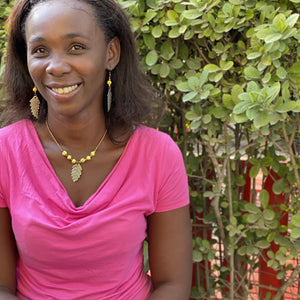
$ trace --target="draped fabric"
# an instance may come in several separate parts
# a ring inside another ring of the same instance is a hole
[[[146,300],[151,290],[151,279],[144,273],[143,260],[143,242],[146,237],[147,225],[147,216],[156,212],[168,211],[187,205],[189,201],[187,179],[181,153],[177,146],[167,134],[142,126],[138,127],[130,139],[121,157],[111,172],[95,193],[80,207],[75,207],[62,184],[56,175],[45,153],[32,122],[28,120],[23,120],[0,130],[0,207],[8,207],[12,217],[12,225],[19,253],[17,276],[17,286],[18,296],[22,299],[40,300],[53,299],[78,299],[93,300],[97,299]]]

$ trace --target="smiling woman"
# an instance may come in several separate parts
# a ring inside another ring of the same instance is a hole
[[[112,299],[127,300],[164,299],[188,299],[191,282],[191,237],[188,206],[189,202],[187,179],[180,151],[170,137],[142,124],[151,120],[150,110],[153,94],[145,75],[139,70],[133,35],[126,15],[114,0],[19,0],[10,18],[7,65],[5,77],[10,99],[5,116],[10,123],[0,131],[0,299]],[[149,244],[149,257],[151,277],[145,274],[143,264],[143,242],[147,237]]]

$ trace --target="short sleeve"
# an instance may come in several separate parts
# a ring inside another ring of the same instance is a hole
[[[0,207],[6,207],[8,206],[6,200],[5,201],[4,191],[4,187],[3,189],[4,183],[4,176],[5,172],[4,167],[4,160],[2,155],[3,151],[2,147],[0,145]]]
[[[185,206],[189,204],[189,196],[188,181],[182,155],[180,150],[175,142],[169,137],[165,152],[164,152],[162,164],[160,169],[161,177],[160,189],[159,190],[156,208],[155,211],[160,212],[171,210]]]

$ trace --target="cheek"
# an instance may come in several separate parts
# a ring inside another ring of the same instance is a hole
[[[36,81],[39,79],[41,79],[41,77],[43,70],[44,67],[40,63],[34,62],[29,59],[28,62],[28,67],[29,73],[33,80]]]

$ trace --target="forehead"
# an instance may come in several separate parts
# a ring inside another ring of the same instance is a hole
[[[43,31],[47,30],[49,31],[61,30],[59,31],[68,30],[80,30],[82,31],[87,30],[91,31],[90,34],[92,34],[95,29],[99,29],[96,19],[94,9],[92,6],[82,1],[72,0],[51,0],[45,1],[39,3],[33,7],[26,20],[25,26],[26,38],[29,33]]]

